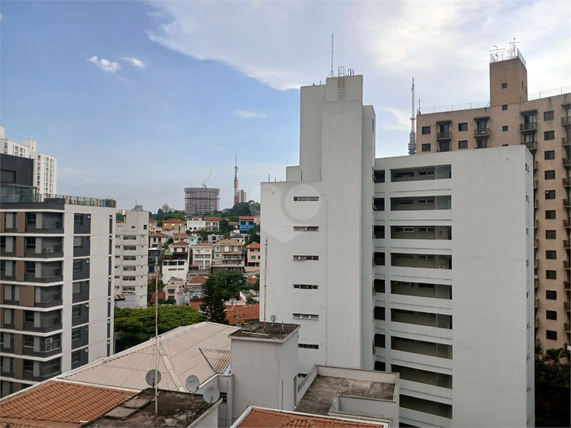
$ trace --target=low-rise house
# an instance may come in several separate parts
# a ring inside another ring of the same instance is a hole
[[[260,243],[254,242],[246,246],[246,260],[245,273],[252,273],[256,272],[259,273],[260,269],[261,250]]]
[[[207,222],[200,217],[194,217],[191,219],[187,220],[187,231],[194,232],[198,232],[204,230]]]
[[[213,244],[220,241],[224,239],[224,235],[215,234],[211,234],[209,235],[208,236],[208,242],[209,244]]]
[[[149,234],[149,247],[160,247],[169,240],[169,236],[162,232],[157,232],[155,233]]]
[[[189,254],[189,244],[183,240],[172,243],[172,247],[173,257],[178,258],[188,258]]]
[[[191,298],[198,298],[202,297],[203,293],[203,285],[207,280],[207,276],[199,276],[192,277],[187,283],[187,288],[191,294]]]
[[[212,261],[212,256],[213,252],[212,249],[212,245],[205,243],[201,243],[192,246],[191,251],[191,264],[198,266],[198,270],[207,270],[210,268]]]
[[[258,321],[260,316],[259,313],[260,310],[259,303],[256,304],[236,306],[232,307],[226,307],[226,318],[228,321],[229,325],[235,326],[239,324],[244,324],[256,321]]]
[[[205,217],[204,220],[205,224],[204,226],[204,230],[213,231],[218,231],[219,229],[220,222],[221,218],[219,217]]]
[[[164,231],[173,231],[176,233],[185,233],[186,231],[186,226],[187,222],[184,220],[174,219],[170,219],[168,220],[163,220],[163,224],[162,227]]]
[[[165,259],[162,263],[162,277],[163,283],[168,282],[172,278],[180,278],[184,280],[186,279],[186,276],[189,269],[189,264],[188,259]]]
[[[255,228],[255,220],[253,216],[240,216],[239,219],[239,229],[240,233],[247,234],[250,229],[251,228]]]
[[[229,271],[237,271],[244,272],[244,261],[242,253],[243,246],[244,245],[237,241],[228,239],[220,241],[214,244],[212,269],[214,273],[221,273]]]
[[[148,219],[150,220],[148,221],[149,227],[149,234],[153,234],[157,232],[158,223],[157,220]]]
[[[241,243],[241,244],[245,244],[247,235],[243,235],[239,233],[233,233],[230,235],[230,239],[235,240]]]

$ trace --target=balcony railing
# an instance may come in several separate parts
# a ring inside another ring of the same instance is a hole
[[[571,242],[569,239],[565,239],[567,240],[563,240],[563,244],[565,248],[566,249],[567,249],[571,248],[570,244]]]
[[[570,333],[570,324],[568,323],[564,323],[564,329],[566,333]]]
[[[475,129],[475,136],[488,136],[489,134],[489,128],[484,128],[486,129]]]
[[[520,124],[520,131],[523,132],[527,132],[536,131],[537,129],[537,122],[527,122]]]
[[[452,137],[452,133],[449,131],[444,131],[442,132],[437,132],[437,139],[449,139]]]
[[[569,228],[570,228],[571,224],[570,220],[569,219],[565,219],[567,220],[564,220],[564,227]]]
[[[563,198],[563,204],[565,208],[569,208],[570,206],[570,202],[568,198]]]
[[[60,204],[81,205],[107,207],[116,207],[116,201],[111,199],[104,199],[72,196],[52,194],[24,194],[15,192],[17,193],[9,193],[0,197],[0,202],[5,203],[51,203]]]
[[[534,242],[534,248],[538,248],[539,244],[539,240],[537,239],[535,239]]]
[[[531,151],[536,151],[537,149],[538,144],[537,141],[529,141],[527,142],[521,143],[525,145]]]
[[[536,189],[538,188],[538,180],[534,180],[533,183],[533,188]]]
[[[564,308],[567,312],[568,311],[571,309],[571,303],[569,302],[564,302]]]
[[[561,118],[561,122],[562,126],[570,126],[571,124],[571,118],[570,116],[566,116]]]
[[[562,180],[564,188],[565,187],[570,187],[571,185],[571,179],[569,178],[563,178]]]
[[[534,306],[535,308],[539,308],[539,300],[537,297],[535,300]]]
[[[563,147],[567,147],[571,145],[571,139],[566,137],[563,137],[562,140],[562,145]]]
[[[538,161],[534,161],[533,165],[533,169],[536,170],[538,169]]]
[[[570,168],[571,163],[570,159],[567,158],[563,158],[562,160],[563,166],[568,168],[569,166]]]

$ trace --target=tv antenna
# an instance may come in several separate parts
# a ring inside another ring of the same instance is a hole
[[[211,404],[217,401],[220,397],[220,392],[219,390],[216,386],[212,385],[206,388],[203,393],[203,398],[205,402]]]
[[[332,32],[331,41],[331,66],[329,75],[327,76],[328,78],[333,77],[335,77],[334,70],[334,35]]]

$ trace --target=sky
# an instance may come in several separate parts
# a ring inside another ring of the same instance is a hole
[[[0,6],[0,122],[8,138],[19,141],[30,137],[37,141],[39,151],[58,157],[58,194],[116,199],[119,208],[131,209],[136,203],[155,213],[165,202],[184,210],[184,187],[200,187],[210,174],[207,186],[221,188],[221,208],[232,207],[234,164],[238,157],[240,188],[246,190],[248,199],[259,201],[259,182],[285,179],[285,167],[299,163],[299,87],[324,82],[331,69],[331,37],[334,33],[334,73],[340,65],[364,76],[364,104],[373,105],[377,115],[376,157],[406,155],[410,129],[411,103],[411,78],[415,78],[416,108],[429,113],[432,107],[489,101],[488,70],[490,51],[496,47],[507,48],[514,37],[527,63],[529,94],[562,88],[571,91],[571,4],[570,0],[460,1],[284,1],[274,0],[230,1],[1,1]]]

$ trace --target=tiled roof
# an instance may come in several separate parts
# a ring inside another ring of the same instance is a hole
[[[169,236],[161,232],[157,232],[157,233],[149,235],[149,236],[154,237],[165,237]]]
[[[182,241],[178,241],[173,244],[175,246],[188,246],[190,245],[186,242],[181,240]]]
[[[198,244],[192,246],[195,247],[199,246],[203,247],[207,246],[210,247],[213,245],[206,243],[202,243]]]
[[[255,242],[252,243],[245,248],[252,249],[259,249],[261,248],[259,243]]]
[[[207,221],[220,221],[221,218],[219,217],[205,217],[204,220]]]
[[[230,239],[226,239],[224,240],[219,241],[214,245],[236,245],[240,246],[243,245],[243,244],[235,240]]]
[[[193,278],[189,281],[189,284],[202,284],[206,282],[207,278],[203,276],[197,276]]]
[[[242,221],[254,221],[254,217],[252,216],[239,216],[239,220]]]
[[[178,233],[173,236],[175,237],[181,237],[185,238],[188,236],[184,233]]]
[[[180,224],[182,223],[186,224],[186,221],[184,220],[174,219],[171,219],[167,220],[163,220],[163,224],[165,223],[169,224],[170,223]]]
[[[226,317],[230,325],[236,325],[239,317],[239,322],[242,323],[250,321],[255,321],[259,320],[259,304],[252,304],[254,305],[241,306],[237,306],[233,308],[226,307]]]
[[[50,380],[22,392],[6,398],[0,401],[1,412],[0,423],[4,426],[9,423],[11,427],[79,427],[85,422],[100,416],[136,394],[135,392],[96,386],[79,384],[55,380]]]
[[[235,222],[232,221],[228,222],[228,225],[234,226],[238,226],[239,224],[239,222]]]
[[[254,276],[250,277],[248,277],[248,282],[251,284],[257,284],[255,283],[259,280]]]
[[[200,305],[202,305],[204,300],[205,299],[200,298],[198,299],[191,299],[189,303],[189,307],[190,306],[194,309],[200,312],[201,310]]]
[[[240,423],[239,428],[257,428],[261,427],[272,428],[378,428],[382,426],[386,426],[388,424],[368,422],[359,422],[333,417],[313,416],[313,415],[257,408],[254,407],[245,419]]]
[[[238,329],[236,327],[208,322],[203,322],[193,325],[179,327],[159,336],[159,370],[162,374],[162,378],[158,386],[162,389],[177,391],[185,391],[185,380],[190,375],[196,375],[202,383],[213,377],[216,373],[200,351],[200,348],[224,350],[230,350],[230,339],[228,335]],[[145,381],[147,371],[155,367],[157,353],[154,338],[117,354],[101,359],[59,376],[59,378],[80,383],[138,390],[142,390],[148,387]]]
[[[160,293],[162,292],[158,293],[158,299],[161,300],[166,300],[166,295],[164,292]],[[155,303],[156,293],[153,292],[149,300],[149,303]]]

